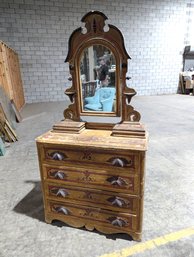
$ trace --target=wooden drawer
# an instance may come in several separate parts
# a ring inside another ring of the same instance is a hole
[[[94,222],[92,223],[96,226],[100,225],[106,227],[112,228],[122,232],[127,231],[125,232],[131,231],[129,230],[135,231],[138,229],[138,225],[137,216],[119,212],[115,212],[93,207],[75,205],[66,203],[62,203],[53,201],[48,201],[47,203],[48,209],[47,209],[50,213],[54,214],[53,219],[56,219],[61,220],[65,222],[71,221],[72,219],[76,219],[77,225],[74,222],[74,226],[80,227],[79,226],[79,224],[81,220],[85,220],[86,224],[89,223]]]
[[[78,203],[78,204],[104,208],[117,211],[125,211],[129,213],[137,214],[139,210],[139,205],[140,199],[134,196],[131,196],[127,194],[123,194],[99,190],[87,189],[69,186],[60,185],[56,184],[52,184],[48,183],[50,184],[46,184],[46,191],[47,197],[55,199],[59,201],[67,202],[72,203]]]
[[[76,167],[76,168],[71,167],[57,166],[56,167],[48,165],[43,165],[44,179],[48,179],[50,181],[62,183],[68,185],[90,188],[95,188],[119,192],[124,192],[130,194],[139,194],[139,178],[137,175],[121,173],[116,169],[111,171],[93,169],[91,168],[80,168]]]
[[[70,164],[82,166],[89,165],[97,165],[100,167],[104,167],[112,169],[114,167],[118,169],[119,170],[125,170],[133,172],[138,172],[139,156],[137,153],[133,152],[126,154],[117,152],[117,153],[109,151],[108,152],[104,151],[92,151],[77,149],[79,150],[72,150],[61,148],[44,148],[44,160],[47,162],[53,162],[60,165],[67,163]]]

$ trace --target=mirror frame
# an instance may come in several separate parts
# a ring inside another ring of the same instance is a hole
[[[64,110],[64,118],[73,120],[74,121],[82,121],[81,116],[90,116],[121,117],[121,123],[124,121],[140,121],[140,115],[130,104],[131,99],[137,92],[132,88],[127,87],[126,82],[126,76],[128,64],[128,59],[131,59],[126,50],[124,44],[124,40],[122,34],[118,28],[109,24],[105,24],[105,20],[109,19],[101,12],[97,11],[92,11],[83,16],[81,21],[85,26],[76,29],[71,35],[69,39],[69,47],[67,56],[65,62],[69,62],[69,69],[71,77],[69,79],[72,83],[71,87],[66,90],[65,93],[69,98],[71,102],[67,109]],[[117,108],[116,113],[98,112],[83,112],[81,106],[81,95],[80,68],[79,66],[82,52],[86,47],[97,44],[103,45],[112,51],[116,60],[116,75],[117,103]],[[87,123],[87,127],[93,127],[98,128],[103,126],[109,128],[116,124],[100,125],[94,122]]]
[[[121,92],[120,81],[119,82],[120,74],[120,67],[119,62],[120,64],[119,56],[116,50],[110,43],[105,40],[101,39],[94,39],[87,42],[86,41],[84,46],[81,46],[77,53],[75,60],[77,75],[79,79],[79,83],[77,83],[78,87],[77,90],[78,94],[78,98],[79,112],[81,116],[101,116],[120,117],[121,111],[121,100],[120,98]],[[80,79],[80,63],[83,51],[88,48],[95,45],[101,45],[105,47],[111,51],[114,55],[114,56],[116,63],[116,70],[115,74],[116,80],[115,79],[116,97],[116,111],[114,112],[90,111],[84,111],[82,107],[82,100],[83,102],[82,93],[82,87]]]

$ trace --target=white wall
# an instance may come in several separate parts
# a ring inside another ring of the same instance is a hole
[[[184,33],[188,0],[122,0],[118,1],[112,0],[89,0],[70,0],[66,1],[60,0],[0,0],[0,39],[4,41],[17,51],[20,57],[25,93],[26,102],[55,101],[64,99],[64,90],[69,84],[67,80],[68,74],[68,65],[63,63],[67,53],[68,39],[72,31],[81,25],[80,20],[85,13],[91,10],[98,10],[104,12],[109,18],[109,23],[117,26],[122,32],[124,36],[126,48],[132,59],[129,63],[129,70],[128,75],[133,78],[129,83],[129,87],[134,87],[139,94],[143,95],[176,93],[177,89],[179,73],[182,63],[182,51],[185,38]]]

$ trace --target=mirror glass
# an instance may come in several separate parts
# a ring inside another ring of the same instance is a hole
[[[91,46],[84,49],[81,55],[80,64],[80,74],[81,96],[81,100],[82,112],[98,112],[115,113],[117,108],[116,99],[117,94],[116,93],[117,88],[116,85],[116,60],[114,55],[111,50],[103,45],[97,44]]]

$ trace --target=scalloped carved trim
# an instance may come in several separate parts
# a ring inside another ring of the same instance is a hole
[[[127,105],[127,103],[124,107],[125,109],[122,121],[125,121],[136,122],[140,121],[141,117],[140,113],[134,109],[135,108],[130,105]]]
[[[123,103],[124,113],[122,121],[127,121],[136,122],[140,121],[141,117],[140,113],[135,110],[133,106],[130,105],[130,104],[132,97],[136,95],[136,91],[132,88],[125,87],[125,89],[123,93]]]
[[[68,108],[64,110],[63,114],[65,119],[68,119],[76,121],[80,121],[80,118],[77,113],[76,108],[76,104],[74,103],[70,105],[69,104]]]
[[[125,120],[133,122],[137,122],[140,121],[141,116],[140,113],[135,110],[134,109],[131,105],[128,111],[127,109],[128,113],[127,111],[127,116]]]
[[[119,233],[128,234],[133,240],[137,241],[141,241],[142,234],[138,232],[129,231],[127,232],[123,232],[120,230],[116,228],[110,228],[103,225],[97,225],[92,222],[88,220],[86,221],[87,220],[75,219],[67,220],[66,218],[57,216],[57,218],[49,215],[48,214],[45,218],[45,221],[50,224],[51,224],[53,220],[56,220],[61,221],[70,226],[77,228],[81,228],[85,227],[87,230],[92,231],[95,229],[100,232],[104,234],[115,234]]]
[[[74,112],[71,108],[72,105],[68,105],[70,106],[66,109],[65,108],[63,115],[64,113],[64,118],[67,119],[75,120],[74,119],[75,115],[76,116]]]

